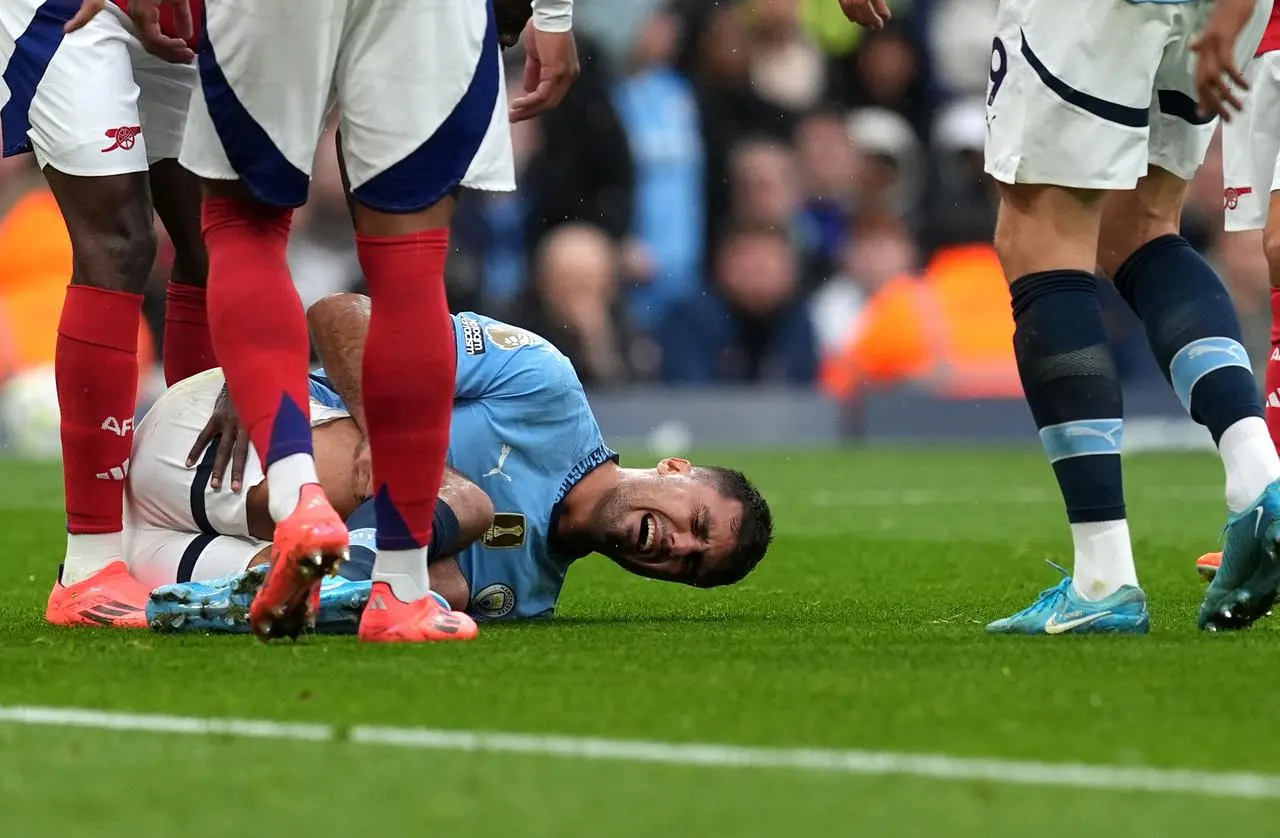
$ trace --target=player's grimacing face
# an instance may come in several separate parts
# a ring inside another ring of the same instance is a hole
[[[635,479],[618,488],[602,511],[602,524],[610,549],[603,551],[618,564],[636,574],[655,579],[696,585],[726,561],[735,544],[735,523],[742,513],[741,503],[721,495],[713,485],[694,478],[686,461],[665,461],[650,475]]]

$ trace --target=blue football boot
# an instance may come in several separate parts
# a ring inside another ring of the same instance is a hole
[[[152,592],[147,607],[148,624],[157,632],[233,633],[249,633],[248,611],[255,595],[265,581],[269,565],[259,565],[240,573],[205,582],[194,582],[166,585]],[[355,634],[371,589],[371,581],[354,581],[339,577],[325,577],[320,589],[320,607],[316,621],[316,632],[324,634]],[[450,607],[440,594],[429,592],[445,608]]]
[[[1226,528],[1224,548],[1220,565],[1209,587],[1199,613],[1198,623],[1202,629],[1212,631],[1246,628],[1270,612],[1280,590],[1280,480],[1269,486],[1247,509],[1231,517]]]
[[[1149,632],[1150,621],[1146,595],[1140,588],[1126,584],[1104,599],[1093,601],[1082,599],[1075,590],[1069,572],[1050,561],[1048,562],[1065,576],[1059,584],[1042,592],[1035,602],[1016,614],[987,624],[986,632],[998,634],[1040,635],[1112,633],[1117,634],[1145,634]]]

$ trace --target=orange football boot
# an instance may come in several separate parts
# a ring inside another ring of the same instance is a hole
[[[61,581],[61,570],[48,600],[45,617],[49,624],[64,626],[97,626],[127,628],[147,628],[146,607],[150,591],[130,575],[127,565],[122,561],[115,561],[89,578],[65,587]]]
[[[1218,571],[1222,560],[1222,552],[1213,552],[1202,555],[1196,562],[1196,569],[1203,581],[1207,583],[1212,582]]]
[[[477,637],[478,629],[473,619],[464,613],[451,611],[445,608],[430,595],[409,603],[399,600],[386,582],[374,582],[360,622],[358,635],[361,641],[380,643],[412,643],[469,640]]]
[[[288,517],[276,525],[271,555],[271,565],[266,579],[250,606],[250,628],[264,642],[277,637],[295,638],[305,629],[314,628],[322,579],[337,572],[337,568],[347,558],[349,542],[348,530],[318,484],[308,484],[302,488],[298,505]]]

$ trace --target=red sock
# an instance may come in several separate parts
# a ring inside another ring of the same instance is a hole
[[[372,298],[371,322],[363,359],[363,399],[372,456],[379,549],[410,549],[430,544],[432,518],[445,467],[456,370],[455,341],[444,285],[444,267],[450,238],[447,228],[398,237],[357,236],[358,253]]]
[[[217,366],[209,329],[205,288],[171,282],[168,286],[165,319],[163,357],[166,382],[169,386],[194,375]]]
[[[73,535],[121,532],[124,480],[130,455],[138,379],[138,341],[142,296],[78,285],[68,286],[59,326],[55,366],[61,421],[61,433],[68,531]]]
[[[230,395],[253,443],[266,466],[290,454],[312,453],[308,388],[309,339],[305,314],[289,273],[286,254],[292,211],[237,199],[207,198],[203,204],[203,231],[209,255],[208,316],[214,351],[224,370]]]
[[[1280,289],[1272,288],[1270,292],[1270,302],[1272,322],[1270,336],[1271,349],[1266,368],[1265,381],[1266,392],[1265,399],[1265,418],[1273,441],[1280,450]]]

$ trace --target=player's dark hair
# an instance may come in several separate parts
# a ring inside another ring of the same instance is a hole
[[[764,557],[773,539],[773,521],[769,505],[756,486],[740,471],[714,466],[703,466],[695,469],[695,476],[714,486],[723,497],[739,501],[742,506],[742,513],[735,528],[735,545],[718,571],[699,579],[699,587],[715,587],[737,583],[747,576]]]

